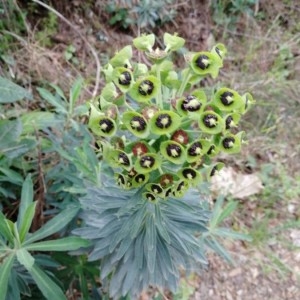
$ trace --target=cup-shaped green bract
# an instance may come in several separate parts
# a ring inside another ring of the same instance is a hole
[[[140,102],[148,102],[155,97],[160,87],[160,83],[158,79],[154,76],[153,75],[149,75],[138,79],[132,87],[129,92],[129,94],[135,101]]]
[[[147,173],[143,173],[145,174],[137,174],[133,177],[132,182],[132,186],[135,188],[139,187],[143,185],[148,182],[149,178],[149,174]]]
[[[122,187],[125,188],[127,187],[127,180],[125,176],[124,175],[124,174],[119,173],[115,173],[114,176],[117,184]]]
[[[92,130],[94,134],[99,135],[97,136],[109,137],[113,136],[116,132],[117,131],[117,127],[115,121],[111,118],[106,116],[95,108],[92,104],[90,108],[91,108],[89,122],[88,127]]]
[[[108,82],[104,87],[101,92],[100,97],[103,97],[104,100],[108,102],[113,102],[118,95],[118,94],[117,90],[113,82]]]
[[[132,165],[130,157],[126,152],[118,149],[114,149],[110,151],[107,156],[107,161],[112,167],[116,168],[120,167],[125,169],[129,171],[132,166]]]
[[[233,113],[229,114],[224,117],[225,121],[225,129],[228,130],[232,129],[233,128],[237,127],[239,121],[241,116],[239,113]]]
[[[155,36],[154,34],[150,34],[148,35],[141,35],[141,36],[134,39],[133,40],[133,45],[138,49],[144,51],[151,51],[154,45],[155,41]]]
[[[156,112],[150,121],[150,129],[154,134],[161,135],[171,133],[177,129],[180,126],[181,122],[181,117],[175,113],[171,111],[165,110],[160,111]]]
[[[194,141],[186,147],[186,156],[187,162],[192,163],[197,161],[206,153],[209,148],[211,143],[208,141],[203,139],[199,139]]]
[[[114,69],[113,78],[114,78],[114,82],[119,89],[124,93],[125,93],[132,87],[134,80],[132,72],[127,68],[123,67],[119,67]]]
[[[181,178],[188,181],[190,185],[194,186],[198,184],[202,181],[202,177],[201,173],[196,170],[193,168],[184,168],[180,170],[178,174],[180,178]]]
[[[223,119],[220,115],[215,112],[211,110],[208,110],[200,114],[199,123],[199,128],[205,133],[213,134],[217,134],[221,132],[225,129],[225,123]]]
[[[150,128],[147,121],[146,120],[143,115],[133,111],[128,111],[123,114],[123,118],[122,120],[124,124],[129,131],[136,136],[140,138],[145,138],[149,135],[150,131]]]
[[[214,78],[216,78],[219,72],[219,70],[221,66],[220,61],[218,55],[210,52],[208,52],[202,51],[204,52],[199,52],[194,54],[191,60],[191,67],[194,73],[203,76],[209,74]]]
[[[132,57],[132,47],[129,45],[126,46],[114,55],[114,57],[108,62],[114,67],[122,67],[126,66],[128,67],[130,66],[130,62],[129,62]]]
[[[207,176],[206,174],[208,180],[215,175],[223,168],[225,164],[222,162],[217,162],[217,163],[209,167],[206,171]]]
[[[160,146],[160,151],[164,158],[175,164],[181,164],[185,162],[186,158],[185,150],[182,145],[174,141],[170,140],[171,141],[166,141],[161,143]]]
[[[136,161],[134,167],[137,172],[143,174],[148,173],[160,167],[161,165],[161,157],[158,155],[154,153],[148,153],[141,155]]]
[[[220,150],[226,153],[231,154],[240,152],[241,148],[241,146],[242,136],[244,132],[239,132],[239,133],[235,135],[231,134],[227,134],[220,139]]]
[[[220,110],[225,111],[232,111],[240,109],[243,106],[244,102],[241,96],[235,91],[231,89],[227,88],[220,88],[215,94],[212,103],[217,106]]]
[[[189,188],[190,187],[188,181],[186,180],[179,180],[173,188],[172,191],[172,195],[176,198],[181,198]]]
[[[164,40],[164,44],[166,47],[165,51],[167,52],[170,51],[175,51],[183,47],[185,43],[185,40],[182,38],[177,36],[177,34],[172,35],[168,33],[165,33],[163,39]]]
[[[215,145],[216,144],[211,144],[208,149],[206,153],[206,156],[210,158],[214,157],[219,153],[220,149],[221,148]]]
[[[254,100],[252,95],[250,93],[246,93],[242,96],[243,102],[243,104],[239,110],[239,112],[243,114],[246,113],[255,102],[255,100]]]
[[[146,56],[153,62],[157,64],[163,62],[168,55],[168,53],[164,50],[157,48],[154,50],[149,51],[151,52],[145,52]]]
[[[222,64],[224,58],[227,52],[227,50],[224,44],[219,43],[213,47],[211,51],[213,53],[217,54],[217,55],[219,59],[221,64]]]
[[[164,194],[164,190],[160,184],[154,183],[149,183],[146,185],[146,189],[156,195],[162,195]]]
[[[143,197],[149,201],[149,202],[153,203],[157,203],[158,198],[157,195],[153,194],[155,193],[148,192],[144,192],[143,195]]]

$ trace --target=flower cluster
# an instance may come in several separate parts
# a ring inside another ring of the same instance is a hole
[[[91,103],[91,111],[89,121],[89,127],[95,135],[104,160],[113,168],[117,184],[126,189],[144,187],[144,197],[152,202],[169,197],[181,198],[189,188],[214,175],[224,165],[212,159],[221,151],[230,154],[239,152],[241,147],[243,132],[238,132],[237,127],[240,118],[254,101],[249,93],[242,95],[228,87],[222,87],[210,95],[202,89],[198,88],[200,81],[207,76],[217,77],[219,70],[223,65],[223,59],[227,51],[223,44],[218,44],[210,50],[185,55],[186,68],[178,71],[171,59],[171,53],[183,47],[185,41],[176,35],[164,34],[164,49],[154,49],[155,39],[153,34],[141,36],[133,40],[133,44],[140,53],[134,56],[132,46],[126,46],[113,57],[103,70],[106,83],[98,99]],[[133,62],[135,58],[142,57],[150,63]]]

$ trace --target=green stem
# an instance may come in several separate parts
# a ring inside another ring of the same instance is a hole
[[[163,109],[162,92],[161,77],[160,70],[161,72],[160,68],[160,64],[156,64],[156,76],[159,81],[160,85],[159,90],[158,88],[158,93],[156,98],[156,102],[158,106],[162,109]]]
[[[156,139],[153,139],[149,141],[148,144],[151,146],[155,143]]]
[[[177,97],[181,97],[183,93],[190,78],[191,72],[190,68],[186,73],[184,77],[183,78],[182,82],[177,94],[179,96]]]
[[[158,169],[158,170],[161,176],[162,174],[163,176],[164,172],[160,166]]]

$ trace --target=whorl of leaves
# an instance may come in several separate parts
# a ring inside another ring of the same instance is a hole
[[[125,191],[116,185],[114,181],[105,177],[105,186],[98,188],[90,187],[86,196],[81,199],[81,203],[84,210],[82,217],[85,223],[85,227],[75,230],[75,233],[93,242],[93,247],[89,255],[89,260],[92,261],[101,259],[100,270],[101,278],[109,290],[110,296],[114,299],[118,299],[122,296],[129,295],[133,300],[145,289],[150,286],[170,289],[169,290],[175,293],[180,276],[181,267],[187,272],[200,270],[207,262],[204,253],[204,247],[196,237],[207,231],[206,225],[210,214],[201,204],[199,191],[191,190],[180,200],[171,198],[167,200],[161,200],[154,205],[141,197],[142,189]]]

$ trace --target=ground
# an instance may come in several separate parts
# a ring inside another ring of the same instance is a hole
[[[299,85],[300,73],[299,52],[300,30],[297,18],[300,8],[296,1],[241,1],[245,6],[234,7],[225,15],[229,1],[216,1],[217,5],[204,0],[195,1],[175,1],[176,5],[172,7],[177,10],[177,17],[163,26],[153,28],[157,36],[162,36],[165,31],[176,32],[186,40],[186,48],[196,51],[206,50],[217,41],[223,42],[228,48],[228,55],[220,80],[243,92],[250,89],[257,101],[257,105],[242,125],[249,133],[248,144],[232,166],[243,174],[256,172],[265,187],[261,191],[242,199],[235,199],[234,195],[228,195],[228,201],[238,200],[239,205],[233,216],[226,221],[227,226],[234,227],[250,234],[253,242],[226,241],[225,244],[235,263],[231,265],[215,255],[209,253],[209,267],[199,276],[192,276],[187,282],[183,282],[181,289],[186,291],[182,299],[241,299],[245,300],[256,299],[300,299],[300,228],[299,224],[300,208],[299,166],[300,162],[299,148],[300,128],[298,123],[299,111]],[[69,5],[58,4],[56,8],[64,17],[53,14],[49,17],[46,10],[37,16],[33,13],[28,16],[27,38],[23,40],[23,47],[18,47],[13,56],[16,62],[9,66],[9,70],[20,83],[33,89],[36,83],[47,82],[58,84],[66,90],[77,75],[81,74],[91,82],[82,99],[92,96],[97,67],[91,49],[97,51],[101,65],[116,51],[132,41],[139,31],[138,26],[131,26],[125,29],[107,24],[111,17],[104,9],[104,4],[108,1],[96,1],[94,5],[77,1]],[[153,294],[144,294],[143,299],[154,298]],[[252,9],[253,15],[246,14],[248,7]],[[230,13],[237,19],[233,22],[229,17]],[[24,1],[20,1],[20,7],[24,8]],[[153,30],[148,26],[147,31]]]

